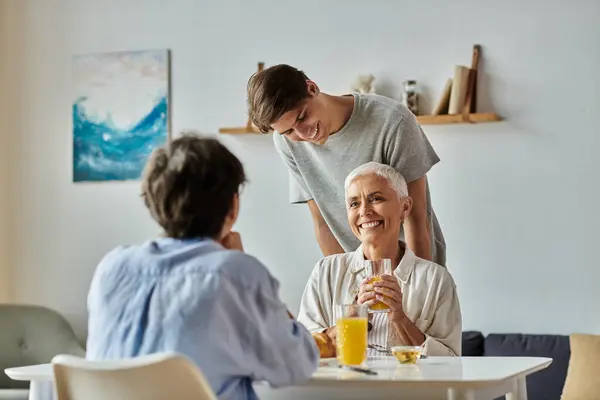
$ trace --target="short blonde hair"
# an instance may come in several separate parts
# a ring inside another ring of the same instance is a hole
[[[352,182],[358,177],[373,174],[382,177],[386,179],[391,188],[395,190],[399,198],[403,198],[408,196],[408,192],[407,183],[404,177],[396,170],[391,166],[377,162],[369,162],[359,166],[349,173],[345,180],[345,192],[347,195],[347,191]]]

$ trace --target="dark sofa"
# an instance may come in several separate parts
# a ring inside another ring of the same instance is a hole
[[[552,358],[553,362],[548,368],[531,375],[527,379],[527,391],[529,400],[560,400],[562,390],[566,377],[570,354],[569,336],[557,335],[511,334],[499,334],[495,333],[484,336],[481,332],[473,331],[464,331],[462,337],[462,356],[514,356],[547,357]]]

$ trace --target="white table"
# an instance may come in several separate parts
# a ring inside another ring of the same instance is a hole
[[[4,369],[7,376],[14,380],[25,381],[30,381],[29,400],[51,400],[54,398],[53,377],[52,364],[41,364],[37,365]]]
[[[527,400],[526,377],[549,366],[553,360],[549,358],[515,357],[432,357],[418,361],[417,365],[402,365],[393,357],[375,357],[369,359],[366,364],[379,375],[368,375],[338,368],[336,360],[322,364],[311,380],[302,385],[286,388],[272,389],[264,383],[254,384],[260,400],[283,399],[305,399],[309,398],[330,399],[398,399],[491,400],[503,395],[507,395],[507,400]]]
[[[266,384],[258,383],[254,385],[261,400],[280,399],[304,399],[308,398],[329,399],[433,399],[456,400],[492,400],[507,393],[507,400],[527,400],[526,385],[526,376],[550,366],[551,358],[513,357],[432,357],[421,360],[415,365],[400,365],[394,357],[372,357],[367,362],[368,366],[379,374],[375,376],[339,369],[335,360],[323,361],[311,380],[301,385],[279,389],[272,389]],[[31,366],[5,369],[5,373],[13,380],[31,381],[29,400],[51,400],[54,396],[53,383],[53,373],[51,363]]]

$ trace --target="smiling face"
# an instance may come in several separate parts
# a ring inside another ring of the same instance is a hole
[[[324,144],[331,133],[331,121],[322,97],[316,84],[310,80],[307,81],[308,89],[308,97],[297,107],[283,114],[281,118],[271,125],[274,130],[280,134],[284,135],[293,141],[304,141],[319,144]]]
[[[355,236],[364,244],[375,244],[396,242],[399,236],[401,224],[408,215],[412,204],[409,197],[400,199],[397,192],[391,187],[386,179],[373,173],[356,177],[350,184],[346,192],[346,201],[348,221]]]

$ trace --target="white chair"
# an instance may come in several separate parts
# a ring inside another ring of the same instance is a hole
[[[162,400],[167,399],[190,400],[216,400],[216,397],[201,371],[190,361],[182,355],[173,353],[158,353],[150,355],[127,359],[106,361],[91,361],[83,358],[67,355],[58,355],[52,359],[57,399],[62,400]]]

